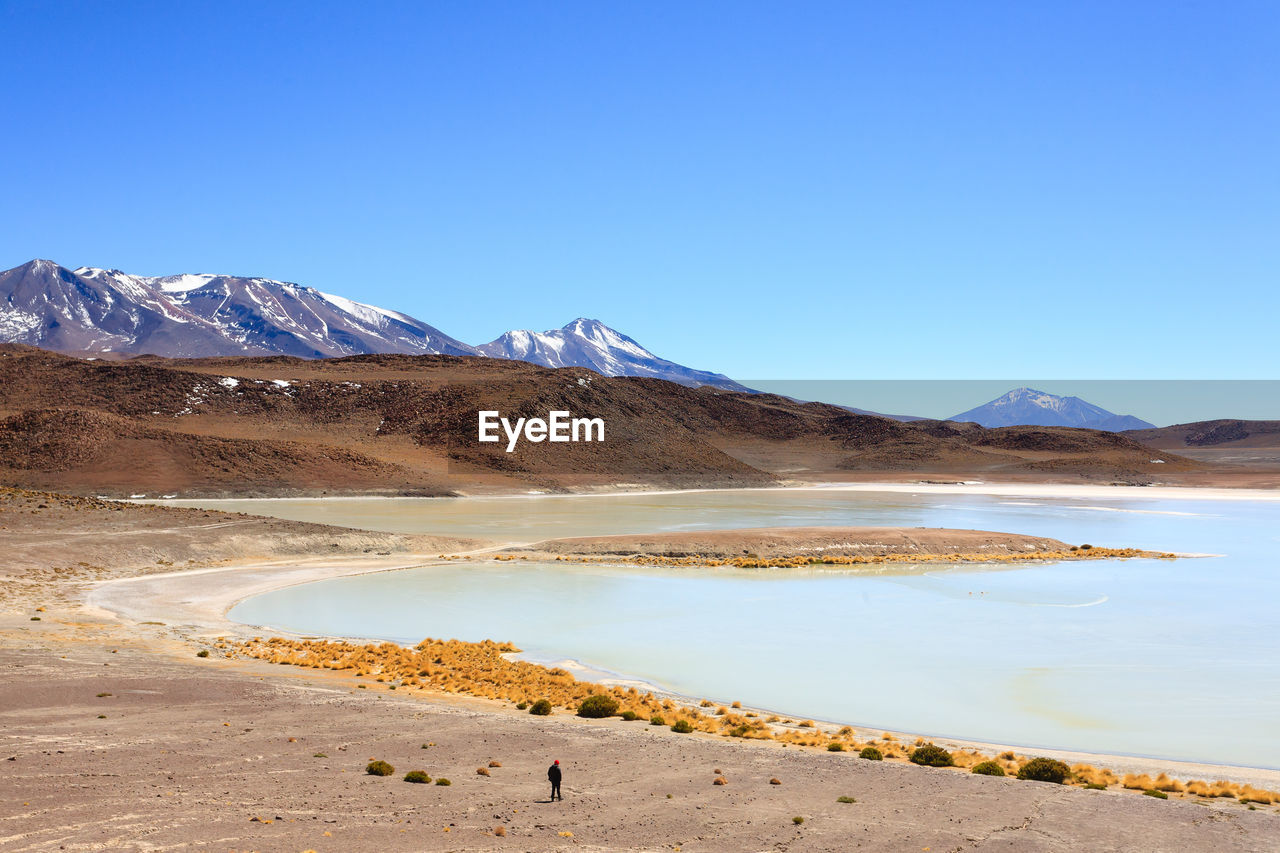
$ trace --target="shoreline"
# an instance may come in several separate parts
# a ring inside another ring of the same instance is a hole
[[[83,600],[86,606],[127,622],[132,630],[163,627],[171,639],[186,641],[223,637],[244,639],[269,633],[274,636],[363,643],[398,642],[376,637],[346,637],[305,634],[282,628],[237,622],[227,615],[241,601],[275,590],[342,577],[449,565],[451,560],[425,555],[398,555],[396,559],[350,557],[340,561],[318,557],[261,564],[195,569],[172,573],[112,579],[94,584]],[[1029,751],[1072,764],[1089,763],[1123,773],[1167,774],[1179,778],[1227,778],[1246,784],[1280,791],[1280,768],[1196,761],[1155,756],[1099,752],[990,741],[933,733],[909,732],[866,724],[814,719],[832,730],[848,724],[868,736],[887,731],[905,743],[922,737],[954,748],[996,753],[1008,750]],[[636,687],[693,707],[707,697],[684,694],[649,680],[611,671],[571,656],[554,660],[530,660],[543,667],[572,665],[575,676],[606,686]],[[157,587],[141,602],[134,596],[113,596],[109,591],[139,585]],[[225,575],[247,577],[249,584],[205,586],[202,581]],[[803,718],[772,709],[752,707],[753,712]],[[145,622],[166,620],[163,626],[146,626]],[[478,553],[501,552],[502,545]],[[636,568],[619,561],[618,568]]]
[[[1274,772],[1112,755],[1025,751],[997,757],[1009,773],[1036,752],[1089,763],[1070,786],[967,773],[979,755],[962,739],[936,738],[954,751],[957,768],[916,767],[905,760],[913,735],[882,741],[880,728],[862,734],[735,710],[721,718],[714,707],[672,705],[661,713],[695,721],[692,735],[621,717],[578,719],[552,682],[572,683],[577,694],[612,692],[632,707],[640,694],[576,681],[540,666],[493,657],[495,680],[478,682],[480,657],[460,657],[498,644],[434,643],[448,667],[423,656],[411,673],[387,667],[410,656],[402,646],[349,644],[374,670],[361,679],[349,667],[282,666],[250,649],[254,629],[226,619],[226,608],[255,592],[327,578],[452,562],[444,554],[490,555],[520,544],[484,539],[380,533],[227,513],[110,502],[23,490],[0,490],[0,540],[13,558],[0,567],[9,582],[0,589],[0,706],[5,708],[0,796],[31,806],[0,819],[0,844],[26,850],[88,847],[184,849],[199,837],[236,849],[304,849],[332,853],[500,849],[503,843],[536,853],[615,849],[728,853],[764,849],[950,849],[1027,847],[1054,853],[1086,849],[1207,849],[1259,853],[1280,844],[1280,806]],[[362,772],[373,759],[452,780],[452,787],[412,785]],[[561,707],[547,718],[518,709],[516,692],[543,691],[525,678],[542,679]],[[551,757],[567,767],[565,803],[548,806],[542,782]],[[884,762],[822,748],[832,742],[854,745],[855,737],[881,746]],[[774,737],[724,737],[741,720]],[[1161,770],[1184,780],[1205,779],[1183,793]],[[1086,780],[1110,785],[1106,790],[1086,790]]]
[[[1237,488],[1216,486],[1066,484],[969,481],[952,483],[931,481],[905,482],[799,482],[775,486],[674,489],[619,489],[558,493],[546,491],[474,494],[461,494],[450,496],[340,495],[245,498],[199,498],[145,499],[111,498],[107,500],[165,507],[172,506],[244,503],[347,501],[486,501],[639,497],[750,492],[858,492],[947,494],[1069,499],[1102,498],[1246,501],[1280,502],[1280,489]]]

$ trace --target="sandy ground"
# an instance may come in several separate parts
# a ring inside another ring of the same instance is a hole
[[[641,534],[565,538],[545,541],[511,551],[528,551],[533,554],[602,556],[615,555],[656,555],[673,557],[730,558],[745,556],[767,558],[838,556],[860,557],[898,555],[909,557],[962,553],[968,555],[1025,555],[1041,552],[1066,552],[1070,546],[1056,539],[986,531],[922,528],[851,527],[784,527],[723,530],[665,532]]]
[[[335,574],[392,569],[433,559],[442,542],[390,537],[344,540],[331,530],[267,527],[257,557],[243,538],[228,557],[218,555],[216,519],[137,514],[135,524],[160,530],[177,552],[201,554],[176,561],[112,543],[121,536],[91,535],[100,509],[64,507],[57,522],[26,498],[0,503],[0,548],[9,558],[0,612],[0,827],[0,850],[274,850],[361,851],[424,850],[1120,850],[1280,850],[1280,807],[1260,806],[1253,812],[1233,801],[1195,802],[992,778],[757,742],[679,734],[638,722],[530,716],[499,703],[439,695],[424,699],[360,688],[338,676],[249,661],[194,657],[207,637],[247,632],[225,621],[225,608],[246,594]],[[114,552],[129,565],[67,563],[78,547],[39,532],[43,523],[65,528],[74,516],[86,550],[105,560]],[[1122,771],[1167,769],[1179,776],[1215,777],[1213,768],[1175,768],[1167,762],[1094,760]],[[566,767],[564,803],[546,803],[545,768],[555,758]],[[450,786],[406,784],[400,777],[411,768],[453,780]],[[1221,770],[1222,774],[1275,789],[1280,774]],[[371,758],[389,760],[398,772],[384,779],[363,774]],[[484,544],[458,541],[448,551],[476,550]],[[292,556],[275,549],[286,533]],[[475,770],[500,761],[487,778]],[[730,784],[713,786],[717,770]]]

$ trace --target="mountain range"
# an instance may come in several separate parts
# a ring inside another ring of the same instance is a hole
[[[1079,427],[1114,432],[1137,429],[1152,429],[1155,425],[1130,415],[1118,415],[1074,396],[1064,397],[1021,386],[983,405],[955,415],[947,420],[962,422],[972,422],[988,428],[1022,425]]]
[[[638,376],[659,378],[691,386],[708,385],[738,391],[749,390],[721,374],[690,368],[656,356],[631,338],[594,319],[578,318],[560,329],[542,332],[515,329],[481,346],[471,346],[411,316],[290,282],[229,275],[195,274],[149,277],[132,275],[119,270],[85,267],[71,270],[48,260],[38,259],[0,273],[0,342],[24,344],[67,353],[110,353],[185,358],[217,356],[283,355],[307,358],[325,358],[364,354],[430,354],[482,356],[519,360],[550,367],[585,367],[607,376]]]

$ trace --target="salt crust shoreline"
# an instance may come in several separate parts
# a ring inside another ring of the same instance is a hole
[[[711,488],[654,490],[622,488],[598,491],[565,493],[537,492],[515,492],[504,494],[462,495],[458,498],[442,497],[403,497],[384,495],[352,495],[246,498],[174,499],[146,499],[137,502],[162,506],[169,505],[280,502],[363,501],[415,500],[432,501],[489,501],[554,498],[572,499],[750,492],[874,492],[908,494],[971,495],[1040,498],[1077,499],[1153,499],[1280,502],[1280,490],[1184,486],[1114,486],[1091,484],[1037,484],[970,482],[955,483],[922,482],[918,483],[811,483],[764,487],[715,489]]]

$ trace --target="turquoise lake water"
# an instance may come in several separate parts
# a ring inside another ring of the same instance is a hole
[[[1280,768],[1280,503],[1181,499],[1022,497],[864,492],[751,490],[619,497],[200,502],[208,506],[387,530],[452,533],[523,541],[570,535],[766,526],[889,525],[987,529],[1050,536],[1069,542],[1221,555],[1191,559],[1050,563],[995,570],[932,565],[891,574],[822,570],[661,569],[476,561],[331,580],[279,590],[241,602],[229,615],[238,621],[304,633],[373,637],[413,644],[426,636],[510,640],[536,660],[576,659],[590,666],[648,680],[676,692],[843,723],[1013,744]]]

